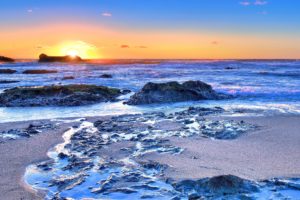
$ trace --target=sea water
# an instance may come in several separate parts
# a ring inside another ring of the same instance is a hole
[[[208,107],[219,106],[235,114],[258,114],[262,115],[285,114],[300,114],[300,60],[269,60],[265,61],[253,60],[164,60],[155,64],[116,64],[112,65],[102,64],[96,61],[77,64],[47,63],[39,63],[35,61],[23,61],[12,64],[0,64],[0,68],[6,68],[18,70],[16,74],[0,74],[0,80],[8,80],[21,81],[17,83],[0,84],[0,92],[9,88],[21,86],[38,86],[58,84],[94,84],[132,90],[132,93],[121,98],[125,101],[135,92],[142,88],[148,82],[158,82],[198,80],[211,84],[216,91],[228,94],[234,95],[235,98],[229,100],[215,101],[203,101],[141,106],[134,106],[124,105],[122,101],[110,103],[101,103],[92,105],[75,107],[50,107],[0,108],[0,122],[15,121],[63,117],[76,117],[110,115],[142,113],[150,111],[172,111],[176,109],[184,109],[190,106],[204,106]],[[22,74],[23,70],[38,69],[57,70],[59,73],[47,74]],[[110,74],[114,77],[110,79],[99,78],[103,74]],[[68,80],[62,80],[66,76],[72,76],[76,79]]]

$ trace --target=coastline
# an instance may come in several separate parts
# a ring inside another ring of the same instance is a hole
[[[244,178],[256,181],[276,177],[295,178],[300,176],[300,151],[299,147],[300,135],[297,131],[300,127],[300,116],[274,116],[270,117],[211,117],[219,120],[224,119],[243,120],[250,123],[258,125],[258,130],[248,132],[236,139],[232,140],[214,140],[207,138],[170,138],[170,144],[186,149],[179,155],[150,153],[143,156],[140,160],[149,160],[168,165],[163,177],[177,181],[189,179],[197,179],[214,176],[231,174]],[[20,139],[8,141],[4,143],[0,143],[0,150],[2,161],[0,164],[1,174],[1,192],[6,194],[5,199],[43,199],[43,194],[32,190],[23,180],[25,170],[28,165],[49,159],[47,155],[48,150],[55,145],[63,142],[62,134],[72,125],[78,125],[79,122],[69,122],[60,124],[58,128],[54,130],[50,130],[26,139]],[[24,122],[2,123],[1,130],[14,125],[14,127],[26,127],[31,121]],[[106,119],[102,117],[87,118],[90,122],[96,119]],[[115,152],[106,152],[106,154],[114,154],[119,151],[115,149]],[[114,146],[116,148],[123,148],[122,144],[120,147]]]
[[[77,123],[71,122],[73,123],[63,123],[58,126],[55,130],[49,130],[31,137],[29,138],[22,138],[15,140],[11,140],[1,143],[0,144],[0,152],[1,156],[0,169],[0,190],[1,194],[5,194],[0,198],[4,200],[28,199],[32,200],[39,199],[43,199],[43,195],[40,193],[34,190],[28,185],[25,182],[23,178],[27,166],[34,163],[50,159],[47,155],[48,150],[57,144],[63,142],[62,134],[71,126]],[[33,121],[22,121],[24,122],[19,122],[1,123],[0,126],[1,126],[0,131],[8,129],[12,127],[17,128],[27,127]],[[39,120],[44,122],[49,120]]]

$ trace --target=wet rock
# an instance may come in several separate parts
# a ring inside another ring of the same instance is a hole
[[[102,78],[111,78],[114,77],[110,74],[103,74],[99,77]]]
[[[13,74],[17,72],[16,70],[8,69],[0,69],[0,74]]]
[[[259,191],[258,186],[256,183],[231,175],[223,175],[210,178],[206,178],[195,181],[193,180],[185,180],[178,183],[173,184],[174,188],[178,191],[184,194],[193,194],[193,196],[198,196],[216,198],[221,196],[223,197],[227,195],[247,194],[252,193]],[[192,193],[194,191],[197,193]]]
[[[59,71],[53,70],[25,70],[24,72],[23,70],[23,74],[47,74],[56,73]]]
[[[0,56],[0,62],[14,62],[15,60],[11,58],[3,56]]]
[[[66,76],[61,79],[63,80],[72,80],[76,78],[73,76]]]
[[[86,105],[101,102],[111,101],[115,101],[118,96],[121,95],[121,91],[119,89],[111,88],[103,86],[89,85],[53,85],[55,86],[31,87],[18,87],[10,89],[4,90],[4,92],[0,94],[0,106],[11,107],[22,107],[27,106],[31,107],[36,106],[75,106]]]
[[[230,96],[218,93],[213,90],[211,86],[203,82],[199,81],[188,81],[181,84],[177,82],[157,83],[147,83],[142,89],[142,90],[132,96],[126,103],[130,105],[137,105],[157,103],[180,102],[186,101],[207,100],[213,100],[222,99],[230,97]]]
[[[4,84],[17,83],[21,81],[7,80],[0,80],[0,84]]]
[[[82,62],[83,60],[78,56],[49,56],[45,54],[41,54],[39,57],[39,62]]]

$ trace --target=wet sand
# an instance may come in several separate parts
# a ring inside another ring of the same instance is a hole
[[[27,200],[43,199],[43,195],[39,194],[35,191],[31,190],[26,184],[23,179],[26,167],[31,164],[44,160],[48,159],[47,155],[47,151],[52,147],[59,143],[63,142],[62,135],[73,123],[66,123],[62,124],[54,130],[49,130],[29,138],[13,140],[2,143],[0,143],[0,155],[1,159],[0,166],[0,188],[1,200]],[[31,122],[15,122],[13,123],[4,123],[0,124],[0,131],[5,130],[12,128],[22,128],[27,127]]]
[[[300,177],[300,117],[291,117],[276,116],[272,117],[254,117],[230,118],[228,119],[241,120],[250,123],[255,124],[259,126],[258,130],[247,133],[234,140],[213,140],[199,137],[189,138],[171,138],[171,144],[186,149],[183,153],[178,155],[162,154],[149,154],[143,159],[156,161],[170,166],[165,172],[165,177],[177,180],[190,179],[197,179],[214,176],[232,174],[244,178],[254,180],[261,180],[276,177],[283,177],[287,178]]]
[[[152,153],[144,156],[143,159],[156,161],[171,166],[165,170],[165,177],[177,180],[188,179],[196,179],[218,175],[230,174],[253,180],[267,179],[273,177],[300,177],[300,117],[275,116],[273,117],[253,117],[231,118],[238,121],[243,120],[246,122],[258,125],[259,129],[255,131],[247,133],[234,140],[213,140],[201,137],[185,138],[171,138],[170,142],[177,146],[186,149],[182,154],[176,155]],[[43,195],[31,190],[24,182],[23,177],[26,167],[30,164],[49,159],[46,154],[48,150],[56,144],[63,142],[62,135],[68,128],[76,122],[63,123],[55,130],[50,130],[27,139],[21,139],[0,143],[0,154],[1,158],[0,167],[0,192],[2,195],[1,199],[42,199]],[[30,122],[0,123],[0,131],[14,127],[27,127]],[[95,117],[87,120],[92,121],[99,118]],[[103,154],[109,154],[109,152],[103,152]],[[114,150],[110,153],[114,154]]]

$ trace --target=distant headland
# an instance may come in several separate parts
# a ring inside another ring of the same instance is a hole
[[[84,60],[81,57],[77,56],[72,56],[68,55],[66,56],[49,56],[45,54],[41,54],[39,57],[39,62],[81,62]]]
[[[3,56],[0,56],[0,62],[14,62],[15,60],[11,58]]]

